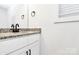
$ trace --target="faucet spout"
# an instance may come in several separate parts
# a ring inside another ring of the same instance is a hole
[[[15,31],[18,32],[19,32],[19,29],[16,27],[19,27],[19,24],[16,24],[15,27]]]
[[[19,24],[16,24],[15,27],[16,31],[18,26],[19,28]]]

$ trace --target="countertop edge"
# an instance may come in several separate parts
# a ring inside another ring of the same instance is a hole
[[[27,33],[19,34],[19,35],[9,35],[9,36],[2,36],[2,37],[0,37],[0,40],[3,40],[8,38],[15,38],[15,37],[19,37],[19,36],[28,36],[28,35],[41,34],[41,28],[28,28],[26,29],[26,28],[23,28],[21,29],[21,33],[22,31]],[[8,30],[4,28],[4,29],[0,29],[3,30],[2,33],[7,33],[8,31],[7,32],[3,32],[3,31]],[[9,29],[8,29],[9,30]],[[27,32],[28,31],[28,32]],[[30,32],[31,31],[31,32]]]
[[[23,36],[34,35],[34,34],[38,34],[42,33],[38,31],[38,32],[29,33],[17,35],[9,36],[0,37],[0,41],[1,40],[9,38],[13,38]]]

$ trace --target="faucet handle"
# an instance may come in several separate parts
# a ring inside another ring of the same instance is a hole
[[[18,27],[16,26],[20,27],[19,26],[18,22],[15,26]]]
[[[11,27],[14,27],[14,24],[12,24]]]

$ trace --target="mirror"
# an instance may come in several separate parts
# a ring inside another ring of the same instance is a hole
[[[9,10],[8,12],[9,6],[7,5],[0,5],[0,28],[4,28],[8,27],[8,25],[7,27],[8,23],[9,17],[8,19],[9,15],[8,17],[9,13],[8,15]]]

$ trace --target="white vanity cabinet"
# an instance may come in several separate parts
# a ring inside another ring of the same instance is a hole
[[[40,39],[39,41],[40,37],[40,34],[35,34],[31,35],[28,35],[15,37],[5,39],[0,42],[0,55],[37,55],[38,54],[39,56],[40,46]]]
[[[39,55],[40,53],[39,54],[40,50],[39,41],[36,42],[27,46],[22,47],[22,48],[17,50],[17,51],[11,53],[8,55]]]
[[[29,48],[31,50],[31,55],[32,53],[38,53],[39,54],[39,48],[40,48],[39,43],[40,42],[40,34],[31,34],[31,35],[25,35],[25,36],[17,36],[18,37],[6,38],[6,39],[3,39],[0,41],[0,55],[29,55],[30,52],[29,52]],[[38,50],[38,51],[37,50]],[[37,51],[37,52],[36,52]]]
[[[39,42],[38,42],[34,44],[29,46],[29,54],[32,55],[39,55],[40,53],[40,46]]]

